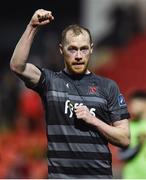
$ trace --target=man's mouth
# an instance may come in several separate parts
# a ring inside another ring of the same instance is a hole
[[[82,62],[75,62],[77,63],[73,63],[73,67],[76,69],[80,69],[84,68],[84,65],[86,65]]]
[[[76,62],[71,65],[84,65],[84,62]]]

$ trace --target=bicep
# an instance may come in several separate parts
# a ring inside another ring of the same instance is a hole
[[[21,80],[22,79],[26,84],[30,84],[35,86],[39,81],[39,80],[41,76],[41,72],[39,68],[38,68],[34,65],[30,63],[27,63],[24,70],[20,73],[17,73],[17,74]]]

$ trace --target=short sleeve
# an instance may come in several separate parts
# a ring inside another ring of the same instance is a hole
[[[26,87],[35,91],[40,94],[43,94],[46,90],[47,89],[46,84],[47,79],[46,76],[46,71],[45,73],[46,70],[42,68],[43,69],[39,68],[41,72],[41,75],[38,83],[34,86],[32,86],[32,85],[25,82]]]
[[[130,117],[130,115],[128,111],[126,102],[124,97],[120,91],[118,86],[116,82],[111,80],[109,84],[108,93],[108,106],[110,117],[110,118],[112,121],[112,122],[124,119],[129,119]]]

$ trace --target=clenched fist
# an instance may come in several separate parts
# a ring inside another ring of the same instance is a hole
[[[93,116],[89,110],[87,106],[83,105],[80,105],[76,107],[74,111],[76,115],[77,118],[80,119],[81,119],[87,123],[90,124],[94,125],[94,121]]]
[[[36,27],[43,25],[45,25],[49,23],[53,20],[54,20],[54,16],[53,18],[52,13],[53,12],[49,11],[43,9],[39,9],[36,11],[35,12],[31,19],[30,24],[31,26]]]

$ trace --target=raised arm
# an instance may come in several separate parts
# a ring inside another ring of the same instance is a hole
[[[15,48],[12,56],[10,62],[10,67],[13,72],[17,74],[20,78],[28,83],[30,83],[33,85],[37,84],[39,80],[41,75],[41,71],[34,65],[30,63],[27,63],[28,57],[35,35],[37,32],[39,27],[47,24],[51,22],[54,18],[52,15],[51,11],[49,11],[42,9],[38,9],[33,15],[23,34],[17,44]]]

